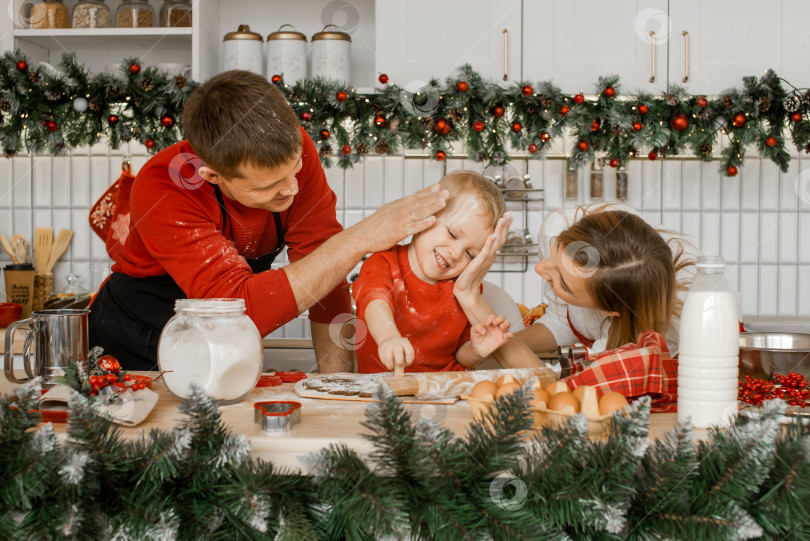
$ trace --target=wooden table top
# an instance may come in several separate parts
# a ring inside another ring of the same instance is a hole
[[[256,388],[238,403],[220,407],[222,420],[233,432],[245,435],[251,443],[251,456],[271,461],[279,466],[297,469],[305,467],[301,457],[307,453],[319,450],[331,444],[345,444],[362,455],[368,454],[372,445],[361,436],[366,430],[362,425],[369,402],[309,399],[295,395],[292,382],[276,387]],[[254,403],[271,400],[292,400],[302,403],[300,423],[282,435],[267,435],[254,421]],[[168,429],[178,426],[183,416],[177,411],[180,401],[169,392],[161,381],[153,382],[153,390],[159,394],[159,400],[147,419],[136,427],[120,427],[120,434],[126,438],[136,438],[153,428]],[[458,436],[463,436],[473,419],[468,403],[461,400],[452,405],[406,404],[406,408],[414,415],[422,415],[432,418]],[[661,437],[677,423],[677,413],[658,413],[651,415],[650,437],[655,438]],[[16,386],[0,375],[0,393],[10,393]],[[67,424],[53,424],[56,434],[64,434]],[[704,437],[706,431],[696,430],[696,438]],[[146,373],[154,378],[157,373]]]

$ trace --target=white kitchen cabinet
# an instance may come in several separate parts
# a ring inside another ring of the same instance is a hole
[[[666,88],[667,70],[667,41],[670,32],[666,0],[633,0],[621,2],[605,2],[601,0],[523,0],[523,79],[530,81],[542,81],[551,80],[567,93],[583,92],[587,94],[596,92],[594,86],[599,76],[614,74],[619,76],[624,93],[634,93],[640,91],[656,93]]]
[[[770,67],[782,75],[779,69],[784,54],[789,54],[796,68],[800,60],[795,50],[807,36],[808,2],[799,0],[777,0],[765,3],[748,0],[673,0],[668,7],[673,28],[669,43],[669,83],[685,86],[690,93],[719,94],[725,89],[742,86],[742,77],[748,75],[760,76]],[[807,84],[807,71],[805,66],[803,78]]]
[[[468,63],[484,77],[506,84],[521,80],[521,0],[377,0],[375,9],[376,25],[376,70],[389,76],[392,82],[405,86],[434,78],[441,80],[452,75],[459,66]]]
[[[56,65],[64,52],[76,52],[79,61],[93,72],[104,71],[107,66],[121,62],[124,57],[139,57],[144,64],[177,63],[190,66],[192,79],[203,81],[221,71],[221,40],[227,32],[236,30],[240,24],[249,24],[252,30],[265,37],[284,24],[292,24],[309,38],[330,23],[352,36],[352,82],[356,87],[371,88],[376,80],[375,67],[375,33],[374,0],[301,0],[297,2],[268,2],[261,0],[207,0],[193,3],[192,27],[183,28],[36,29],[25,28],[25,22],[17,15],[24,4],[31,5],[31,0],[10,0],[8,16],[0,17],[0,50],[10,50],[18,47],[31,57],[32,63],[47,62]],[[121,0],[108,0],[114,25],[116,8],[121,4]],[[149,0],[157,15],[164,0]],[[78,0],[65,0],[65,5],[72,11]]]

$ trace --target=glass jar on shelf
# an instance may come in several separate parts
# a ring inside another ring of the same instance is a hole
[[[82,0],[73,8],[72,21],[72,28],[108,28],[110,25],[111,13],[109,7],[105,4],[104,0]]]
[[[192,8],[190,0],[166,0],[163,4],[160,10],[160,27],[192,27]]]
[[[123,28],[150,28],[154,27],[154,23],[155,15],[153,7],[145,0],[123,0],[116,12],[116,27]]]
[[[46,0],[43,2],[33,3],[28,20],[30,29],[57,29],[69,27],[69,15],[68,8],[63,4],[62,0]]]

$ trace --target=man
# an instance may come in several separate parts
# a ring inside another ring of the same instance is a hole
[[[196,89],[184,107],[183,122],[186,139],[156,154],[139,172],[131,189],[129,223],[119,236],[122,248],[109,279],[103,284],[90,309],[90,343],[118,357],[126,369],[147,370],[156,368],[158,340],[163,326],[173,314],[174,301],[179,298],[245,298],[247,312],[263,336],[308,309],[319,372],[351,371],[353,351],[342,349],[330,335],[330,324],[338,315],[352,312],[345,275],[368,253],[383,250],[435,223],[434,213],[445,206],[446,192],[433,187],[386,205],[361,222],[343,231],[335,216],[335,196],[328,185],[314,144],[279,90],[262,77],[245,71],[230,71],[214,77]],[[286,244],[290,265],[271,271],[270,265]]]

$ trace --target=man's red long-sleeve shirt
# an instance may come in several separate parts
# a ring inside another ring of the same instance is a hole
[[[228,216],[224,232],[222,213],[215,195],[214,186],[194,175],[195,168],[202,163],[185,140],[157,153],[139,172],[133,184],[130,200],[130,228],[121,253],[111,270],[135,277],[170,275],[189,298],[241,298],[245,300],[247,314],[254,322],[263,336],[297,316],[297,304],[285,271],[276,269],[254,274],[245,259],[260,256],[277,249],[277,233],[271,211],[249,208],[223,195]],[[328,185],[314,143],[302,129],[303,146],[302,169],[296,176],[300,188],[291,206],[280,214],[289,261],[296,261],[314,250],[330,237],[343,229],[335,215],[336,196]],[[351,312],[348,284],[345,280],[329,294],[310,308],[309,317],[313,322],[328,323],[338,314]]]

